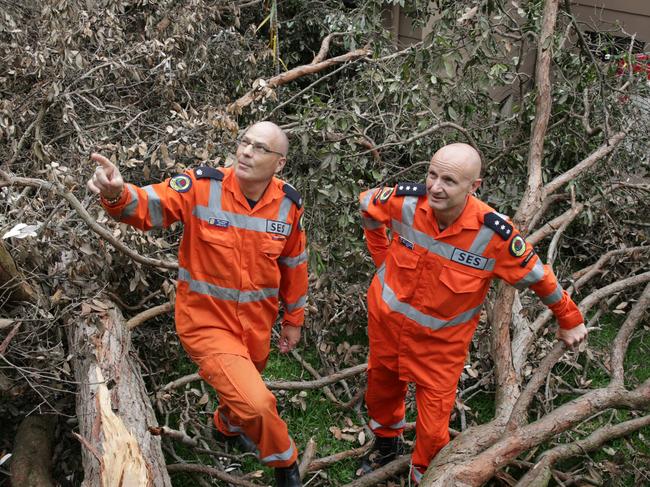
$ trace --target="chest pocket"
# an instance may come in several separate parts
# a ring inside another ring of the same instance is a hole
[[[234,229],[230,228],[214,228],[199,226],[198,231],[198,236],[200,244],[192,257],[198,264],[198,269],[196,265],[192,265],[193,269],[202,273],[212,276],[223,278],[228,278],[233,277],[234,269],[238,268],[239,264],[236,253]]]
[[[487,283],[487,278],[458,268],[447,266],[442,267],[439,278],[440,282],[455,294],[475,293],[481,290]]]
[[[251,279],[256,286],[260,288],[278,288],[280,281],[280,270],[278,265],[278,261],[286,243],[285,239],[279,240],[275,240],[269,235],[264,235],[262,240],[257,245],[257,249],[254,251],[256,256],[254,271],[251,275]]]
[[[283,239],[281,240],[265,239],[261,243],[260,247],[260,251],[263,255],[269,259],[273,260],[277,260],[285,246],[286,240]]]
[[[407,301],[411,298],[415,288],[418,283],[418,276],[420,272],[420,265],[421,255],[414,249],[412,250],[407,248],[396,239],[391,244],[387,261],[387,270],[386,275],[390,279],[387,283],[400,301]]]

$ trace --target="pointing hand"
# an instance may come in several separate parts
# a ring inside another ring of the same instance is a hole
[[[118,168],[107,158],[97,153],[93,153],[90,158],[98,165],[92,177],[87,184],[88,189],[97,194],[99,194],[106,199],[112,200],[118,197],[122,194],[124,187],[124,182]]]

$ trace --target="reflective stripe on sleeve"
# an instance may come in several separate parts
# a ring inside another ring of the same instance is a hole
[[[265,288],[257,290],[246,291],[218,286],[213,284],[202,281],[192,279],[189,271],[183,268],[179,268],[178,276],[178,280],[188,282],[190,291],[210,296],[222,300],[243,303],[262,301],[271,298],[277,298],[279,292],[279,288]]]
[[[307,261],[307,253],[306,248],[302,253],[297,256],[291,257],[285,256],[281,256],[278,260],[279,263],[287,267],[294,268],[303,263]]]
[[[160,198],[151,185],[147,185],[142,189],[147,193],[148,199],[148,206],[149,214],[151,222],[153,228],[162,228],[163,224],[163,215],[161,202]]]
[[[394,430],[400,429],[405,427],[406,423],[405,418],[404,418],[398,422],[394,423],[395,424],[385,426],[375,420],[371,418],[370,417],[369,425],[370,429],[374,431],[375,430],[379,428],[393,429]]]
[[[370,201],[371,200],[373,191],[377,191],[375,190],[368,190],[365,195],[361,201],[360,206],[361,210],[366,211],[367,211]]]
[[[377,275],[382,286],[382,299],[387,306],[392,310],[414,321],[422,326],[435,330],[442,328],[465,323],[475,317],[480,311],[482,307],[482,303],[475,307],[461,313],[448,320],[444,320],[424,313],[418,310],[409,304],[398,300],[397,296],[391,288],[384,281],[385,265],[381,265],[383,266],[377,271]]]
[[[290,439],[290,446],[287,450],[283,452],[270,455],[260,459],[261,462],[266,464],[267,463],[278,461],[284,461],[289,460],[292,456],[295,450],[295,446],[294,445],[293,440]]]
[[[411,464],[410,467],[411,476],[416,485],[419,484],[424,474],[419,472],[418,468]]]
[[[304,307],[306,303],[306,300],[307,296],[303,294],[296,302],[292,303],[285,303],[285,307],[286,311],[291,312]]]
[[[541,298],[541,300],[546,306],[550,306],[558,302],[562,299],[563,295],[563,289],[558,282],[554,291],[550,294]]]
[[[374,230],[383,226],[381,222],[368,217],[363,216],[361,221],[363,229],[364,228],[370,230]]]
[[[514,287],[521,290],[525,289],[538,282],[543,278],[544,274],[544,267],[539,257],[532,270],[521,279],[515,283],[514,282]]]
[[[131,195],[131,200],[124,208],[120,216],[120,219],[125,217],[129,217],[134,215],[138,205],[139,201],[138,193],[131,185],[127,185],[127,189],[128,189]]]

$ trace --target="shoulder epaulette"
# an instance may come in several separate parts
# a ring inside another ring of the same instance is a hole
[[[511,237],[513,230],[512,226],[503,215],[501,215],[495,212],[491,212],[484,215],[484,224],[489,228],[503,238],[501,239],[507,240]]]
[[[285,183],[282,188],[287,197],[300,209],[302,206],[302,197],[294,187],[288,183]]]
[[[426,186],[420,183],[404,182],[402,183],[398,183],[396,187],[395,196],[421,196],[426,194]]]
[[[194,170],[195,177],[198,179],[208,178],[218,180],[220,181],[223,180],[224,174],[220,170],[210,167],[206,166],[202,166]]]

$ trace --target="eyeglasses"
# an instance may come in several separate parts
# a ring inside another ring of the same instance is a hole
[[[254,153],[259,155],[276,154],[285,157],[283,153],[276,151],[272,150],[263,144],[259,143],[253,143],[249,140],[245,138],[241,138],[238,143],[240,147],[245,148],[251,146]]]

